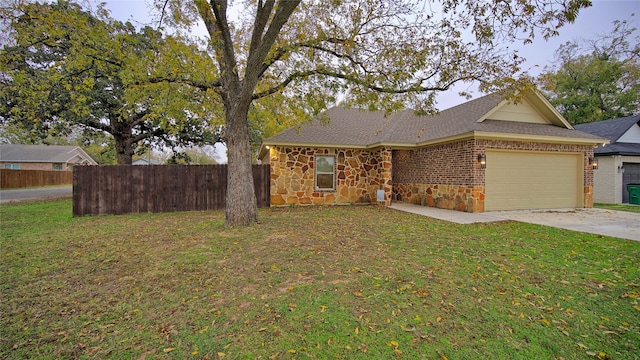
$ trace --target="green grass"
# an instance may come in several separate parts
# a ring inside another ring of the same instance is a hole
[[[640,352],[640,243],[515,222],[459,225],[374,206],[304,207],[259,210],[261,223],[246,228],[225,228],[223,211],[71,218],[71,201],[54,201],[1,206],[0,269],[0,358],[75,358],[312,359],[341,358],[358,359],[385,358],[422,359],[635,359]]]
[[[612,210],[623,211],[629,212],[640,213],[640,205],[620,204],[594,204],[594,207]]]

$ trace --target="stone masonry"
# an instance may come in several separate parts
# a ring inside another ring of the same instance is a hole
[[[392,153],[390,149],[384,148],[372,150],[366,149],[348,149],[289,147],[273,146],[269,151],[269,157],[271,172],[271,206],[317,204],[376,203],[377,190],[384,190],[384,205],[390,205],[392,192]],[[335,156],[335,190],[315,190],[314,163],[316,155]]]

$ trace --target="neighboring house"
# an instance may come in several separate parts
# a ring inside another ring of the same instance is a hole
[[[595,148],[594,153],[598,161],[598,168],[594,173],[594,201],[600,203],[610,203],[617,204],[629,202],[629,195],[626,184],[640,184],[640,115],[608,120],[585,124],[576,125],[575,129],[611,140],[609,144]]]
[[[441,112],[436,116],[417,116],[412,109],[386,116],[382,113],[335,107],[324,112],[330,123],[324,126],[317,118],[310,124],[286,130],[264,141],[258,157],[271,168],[271,204],[275,206],[289,204],[327,204],[376,203],[380,196],[385,205],[398,201],[469,212],[482,212],[492,210],[592,207],[593,172],[591,162],[594,146],[607,140],[574,129],[544,97],[536,92],[526,92],[518,104],[511,103],[494,94],[485,96]]]
[[[72,166],[79,165],[98,165],[84,150],[77,146],[37,145],[0,144],[0,167],[4,169],[25,170],[71,170]]]
[[[141,158],[132,162],[132,165],[161,165],[161,162],[153,159]]]

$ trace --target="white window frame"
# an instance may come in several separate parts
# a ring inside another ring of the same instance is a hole
[[[316,155],[315,159],[314,174],[314,186],[316,191],[335,191],[336,187],[336,177],[335,172],[336,164],[336,160],[335,156],[331,155]],[[318,186],[318,175],[332,175],[332,188],[323,188]],[[332,165],[332,172],[324,171],[319,171],[318,166],[318,159],[323,158],[331,159]]]

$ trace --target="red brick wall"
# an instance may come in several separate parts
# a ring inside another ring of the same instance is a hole
[[[431,146],[415,150],[393,150],[393,200],[442,208],[471,212],[484,212],[484,193],[485,171],[481,169],[477,160],[477,155],[483,153],[488,149],[500,149],[509,150],[584,153],[584,207],[592,207],[593,203],[592,195],[593,189],[593,171],[588,163],[588,158],[593,156],[593,147],[588,145],[559,144],[526,142],[499,140],[471,139],[462,141]]]
[[[459,142],[437,145],[415,150],[393,150],[393,183],[402,183],[441,184],[454,185],[480,185],[484,183],[476,181],[479,171],[477,164],[473,139]]]
[[[54,171],[54,163],[31,163],[11,162],[4,162],[0,164],[3,169],[5,164],[20,164],[20,170],[37,170]],[[60,163],[63,171],[67,170],[71,170],[71,166],[69,166],[65,163]]]

